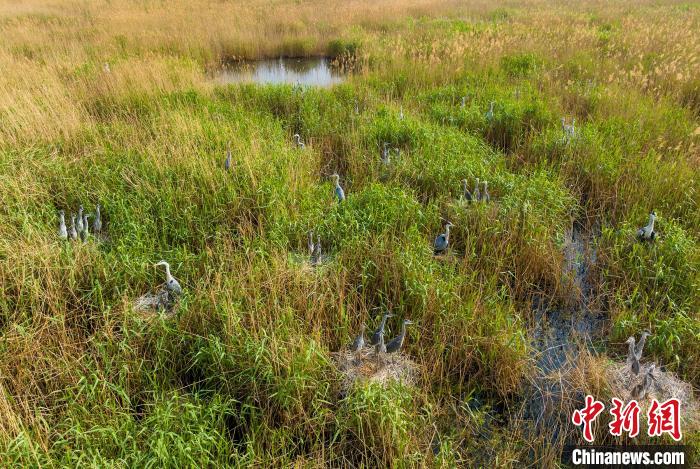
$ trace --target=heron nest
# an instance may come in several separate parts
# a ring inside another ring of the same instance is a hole
[[[164,314],[168,318],[176,315],[178,303],[176,298],[163,286],[158,289],[155,293],[149,292],[135,299],[133,303],[133,310],[141,314],[142,317],[149,320],[153,319],[160,314]]]
[[[640,403],[649,403],[652,399],[656,399],[660,402],[673,398],[679,399],[681,403],[681,414],[687,427],[700,429],[700,403],[694,398],[692,385],[680,379],[673,373],[663,371],[657,367],[653,373],[655,378],[647,395]],[[638,376],[634,376],[625,362],[612,362],[607,369],[607,379],[611,394],[627,401],[632,400],[631,391],[634,386],[640,383],[651,364],[640,364],[640,371]]]
[[[397,381],[411,385],[416,383],[418,376],[418,365],[409,358],[400,353],[387,354],[377,357],[374,351],[374,347],[365,347],[360,352],[341,351],[334,354],[334,359],[344,378],[341,387],[343,393],[347,393],[356,382],[376,382],[384,386],[393,381]]]

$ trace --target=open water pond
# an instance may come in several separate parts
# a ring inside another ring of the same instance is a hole
[[[287,84],[306,86],[329,87],[344,81],[347,75],[338,67],[333,66],[330,58],[324,57],[317,57],[313,58],[284,58],[241,62],[227,66],[217,71],[214,78],[218,84],[240,83]]]

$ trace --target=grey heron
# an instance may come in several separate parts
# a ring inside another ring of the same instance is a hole
[[[647,225],[641,228],[637,231],[636,235],[639,240],[648,241],[653,241],[656,237],[656,233],[654,230],[654,226],[656,218],[656,215],[654,211],[652,211],[649,216],[649,220]]]
[[[102,227],[101,214],[101,207],[99,203],[98,204],[97,202],[96,207],[95,215],[93,223],[93,233],[97,235],[101,232]]]
[[[360,331],[359,335],[355,338],[350,348],[351,352],[358,352],[364,347],[365,341],[364,337],[364,333],[366,329],[366,325],[362,324],[360,327]]]
[[[494,101],[491,101],[489,106],[489,110],[487,112],[485,116],[487,121],[492,122],[494,119]]]
[[[87,240],[89,236],[89,226],[88,219],[90,215],[86,214],[83,215],[82,225],[82,229],[79,234],[80,234],[80,237],[83,242],[87,242]]]
[[[175,296],[182,294],[182,289],[179,283],[171,273],[170,266],[168,262],[162,260],[155,264],[154,263],[154,267],[165,266],[166,276],[166,282],[165,287],[168,292]]]
[[[641,335],[641,336],[640,340],[636,343],[634,352],[637,359],[637,360],[641,360],[641,358],[643,350],[647,337],[651,335],[651,334],[648,330],[644,330]]]
[[[311,263],[315,265],[320,264],[322,259],[322,251],[321,240],[320,235],[317,234],[317,240],[315,244],[314,243],[314,247],[311,258]]]
[[[406,334],[406,326],[414,323],[406,318],[402,324],[401,331],[399,335],[386,344],[386,353],[394,353],[399,351],[403,344]]]
[[[71,227],[69,233],[70,240],[74,240],[74,241],[78,239],[78,233],[76,227],[76,217],[73,213],[71,216],[71,222],[72,220]]]
[[[375,345],[375,355],[378,362],[380,362],[382,358],[383,355],[386,354],[386,347],[384,337],[384,331],[382,330],[377,343]]]
[[[641,382],[634,386],[631,392],[632,398],[640,400],[645,398],[651,389],[653,383],[656,379],[654,375],[655,368],[655,364],[651,364],[645,373],[643,377]]]
[[[466,179],[462,179],[462,198],[468,202],[472,202],[473,198],[471,193],[468,189],[468,184]]]
[[[572,123],[570,124],[566,124],[566,120],[563,116],[561,119],[562,126],[562,130],[564,134],[565,139],[568,141],[575,136],[575,118],[572,119]]]
[[[58,234],[59,238],[63,240],[67,240],[68,238],[68,233],[65,221],[65,213],[62,209],[59,212],[59,225]]]
[[[632,336],[627,339],[626,343],[628,344],[628,349],[627,364],[629,365],[630,369],[635,376],[639,374],[640,367],[639,360],[636,355],[635,350],[635,340],[633,336]]]
[[[79,208],[77,218],[77,230],[79,233],[83,231],[83,213],[84,209],[82,205],[80,205]]]
[[[439,235],[435,238],[434,245],[434,254],[436,255],[444,253],[447,249],[449,245],[450,228],[455,225],[448,221],[445,226],[445,232]]]
[[[475,182],[475,186],[473,191],[472,194],[474,201],[480,201],[481,199],[481,195],[479,187],[480,186],[480,182],[479,178],[476,178]]]
[[[490,195],[488,191],[488,181],[484,180],[483,183],[484,187],[483,192],[481,195],[481,201],[488,202],[490,202]]]
[[[304,149],[305,148],[305,144],[303,143],[299,134],[297,133],[296,132],[293,136],[294,140],[295,138],[295,143],[296,147],[300,149]]]
[[[340,176],[336,173],[330,176],[334,179],[335,188],[334,191],[339,203],[344,201],[346,197],[345,198],[345,193],[339,182],[340,178]]]
[[[226,171],[228,171],[229,170],[231,166],[232,156],[230,144],[230,140],[227,144],[226,158],[225,159],[224,166]]]
[[[387,142],[383,142],[383,146],[381,156],[381,162],[386,165],[390,163],[390,156],[389,143]]]
[[[307,245],[309,257],[312,258],[313,256],[315,245],[313,239],[313,231],[309,231],[308,236]]]
[[[381,337],[383,337],[385,327],[387,319],[394,316],[392,314],[388,312],[383,314],[379,327],[373,334],[370,341],[370,345],[377,345],[379,342]]]

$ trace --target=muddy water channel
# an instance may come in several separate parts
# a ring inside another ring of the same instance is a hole
[[[551,377],[576,365],[572,362],[581,351],[592,346],[593,341],[599,338],[604,329],[606,317],[594,300],[593,287],[589,274],[596,261],[596,254],[593,237],[581,224],[574,222],[571,230],[567,233],[564,247],[565,265],[563,275],[573,280],[570,305],[566,307],[551,307],[544,298],[536,298],[533,303],[534,321],[531,336],[534,352],[533,358],[537,366],[537,373],[530,388],[524,414],[526,419],[533,421],[535,433],[553,441],[559,439],[562,425],[561,416],[562,401],[568,399],[559,382]]]
[[[214,75],[214,81],[218,84],[243,83],[278,84],[287,84],[303,86],[329,87],[342,82],[346,79],[347,74],[339,67],[334,66],[330,58],[324,57],[316,57],[314,58],[283,58],[267,60],[245,61],[226,66],[216,71]]]

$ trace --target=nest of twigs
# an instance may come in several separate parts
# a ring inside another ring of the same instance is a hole
[[[139,313],[146,319],[152,319],[163,313],[166,317],[171,317],[176,314],[178,305],[177,298],[162,286],[155,293],[149,292],[135,299],[133,303],[133,310]]]
[[[418,365],[406,356],[400,353],[376,355],[373,347],[367,347],[356,353],[344,350],[335,354],[334,359],[340,371],[344,377],[341,387],[344,394],[351,389],[356,382],[376,382],[384,386],[396,381],[411,385],[415,384],[418,376]]]
[[[647,403],[654,399],[660,402],[673,398],[679,399],[681,403],[681,415],[687,427],[694,428],[700,428],[700,405],[694,397],[692,385],[678,378],[674,373],[663,371],[657,367],[653,373],[654,379],[647,395],[640,403]],[[640,364],[640,371],[638,376],[634,376],[625,362],[612,362],[607,369],[607,380],[612,395],[628,401],[632,399],[631,390],[640,383],[651,364]]]

